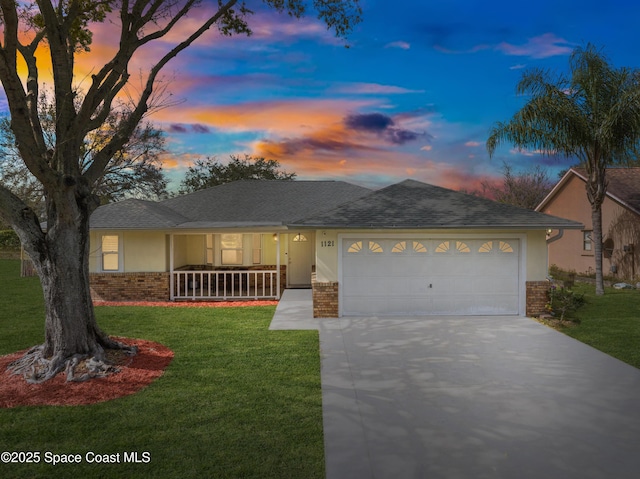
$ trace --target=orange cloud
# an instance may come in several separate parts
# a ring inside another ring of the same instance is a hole
[[[403,128],[402,122],[396,121],[393,117],[380,113],[364,113],[362,114],[351,114],[312,130],[302,132],[295,136],[267,138],[254,143],[253,148],[257,155],[276,159],[307,154],[318,154],[335,156],[340,155],[369,155],[381,151],[389,154],[392,149],[414,141],[427,134]]]
[[[347,113],[368,106],[371,102],[362,101],[328,100],[310,100],[248,102],[243,104],[210,106],[198,105],[182,105],[178,107],[165,109],[154,114],[152,120],[167,123],[197,123],[218,129],[237,132],[246,131],[260,131],[270,135],[285,137],[296,135],[304,135],[317,130],[331,128],[335,125],[340,123]]]
[[[176,155],[172,153],[165,153],[160,156],[163,168],[171,170],[182,168],[193,164],[194,160],[201,158],[201,155],[186,154]]]

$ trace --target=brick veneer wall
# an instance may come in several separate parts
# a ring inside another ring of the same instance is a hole
[[[91,294],[93,300],[114,301],[168,301],[170,297],[170,292],[169,281],[170,273],[166,272],[150,273],[94,273],[90,274]]]
[[[339,295],[337,282],[324,282],[326,283],[317,282],[315,272],[312,275],[312,286],[313,310],[314,318],[337,318],[339,313],[338,306],[338,299]]]
[[[170,272],[148,273],[140,272],[138,273],[91,273],[90,278],[92,299],[99,301],[168,301],[170,297]],[[258,265],[244,268],[244,270],[260,271],[276,269],[276,265]],[[280,275],[281,295],[286,287],[286,265],[281,265]],[[258,279],[260,283],[262,279],[260,275]]]
[[[548,293],[550,285],[548,281],[528,281],[526,284],[526,316],[538,316],[547,312],[545,307],[548,302]]]

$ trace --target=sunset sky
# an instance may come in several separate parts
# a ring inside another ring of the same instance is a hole
[[[539,0],[532,2],[454,0],[442,1],[420,0],[362,0],[363,20],[348,39],[349,49],[312,16],[297,21],[258,7],[250,23],[255,33],[252,37],[221,38],[214,30],[170,64],[164,74],[176,105],[156,113],[149,119],[166,131],[170,152],[165,164],[176,188],[187,166],[197,157],[214,156],[225,161],[230,154],[250,154],[278,160],[285,170],[298,173],[298,179],[341,179],[368,186],[382,186],[410,178],[450,188],[474,190],[482,179],[498,177],[504,160],[518,170],[534,164],[547,165],[552,178],[572,161],[545,158],[533,152],[517,152],[507,145],[490,160],[484,145],[493,122],[509,119],[525,100],[514,95],[516,82],[527,68],[540,67],[565,71],[571,49],[590,42],[601,48],[616,66],[640,67],[640,3],[635,1]],[[101,55],[107,55],[115,26],[106,23],[96,28],[93,52],[79,62],[98,62]]]

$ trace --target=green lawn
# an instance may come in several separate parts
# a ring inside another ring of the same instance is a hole
[[[60,407],[26,407],[0,410],[0,451],[39,451],[42,458],[40,464],[0,464],[0,477],[5,478],[99,478],[119,477],[155,478],[324,478],[324,464],[318,333],[311,331],[267,331],[274,307],[193,309],[126,307],[98,307],[96,311],[100,325],[110,334],[154,340],[171,348],[176,356],[163,376],[146,389],[132,396],[90,406]],[[0,259],[0,356],[43,341],[43,304],[37,278],[19,278],[19,261]],[[84,458],[87,452],[109,454],[138,452],[139,460],[151,456],[148,463],[87,464]],[[43,461],[45,452],[56,454],[82,454],[82,464],[51,466]]]
[[[640,291],[634,290],[616,290],[608,287],[604,296],[595,296],[595,286],[576,283],[575,292],[584,293],[588,303],[574,314],[580,321],[579,325],[563,328],[563,332],[610,355],[636,367],[640,369]]]

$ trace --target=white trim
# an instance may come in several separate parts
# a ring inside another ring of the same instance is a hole
[[[170,274],[170,299],[172,302],[175,298],[174,274],[174,235],[172,232],[169,236],[170,240],[169,241],[169,253],[170,257],[169,260],[170,266],[169,264]]]
[[[501,232],[480,234],[464,233],[460,234],[452,233],[402,233],[398,234],[386,233],[376,233],[373,231],[363,231],[359,233],[338,233],[337,238],[339,246],[336,250],[338,255],[338,301],[339,309],[338,313],[339,317],[343,317],[343,299],[344,295],[343,288],[343,239],[356,238],[376,239],[374,238],[387,239],[393,238],[404,239],[504,239],[519,239],[519,244],[518,278],[519,284],[518,311],[519,316],[526,316],[526,284],[527,280],[526,276],[527,266],[527,235],[522,233],[505,233]]]
[[[280,232],[276,232],[276,263],[277,275],[276,279],[277,283],[277,299],[280,300],[281,282],[281,256],[280,251],[281,243],[280,245],[281,237]]]

